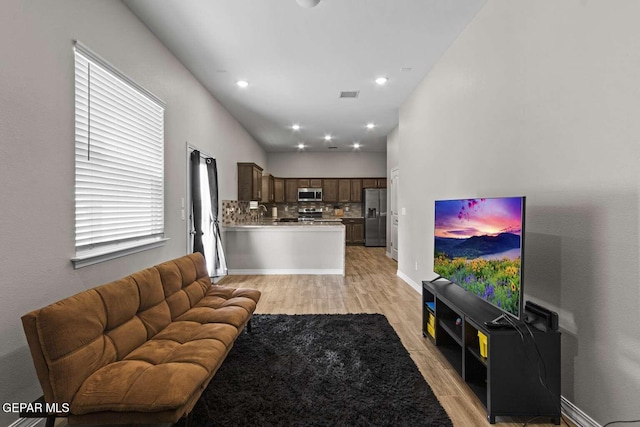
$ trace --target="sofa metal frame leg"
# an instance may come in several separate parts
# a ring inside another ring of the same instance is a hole
[[[185,415],[185,427],[191,427],[193,418],[193,411],[191,411],[191,412]]]
[[[247,333],[252,333],[252,328],[251,319],[249,319],[248,323],[247,321],[246,329]]]

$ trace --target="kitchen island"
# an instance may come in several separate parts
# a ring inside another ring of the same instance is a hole
[[[256,223],[226,225],[222,226],[222,237],[229,274],[281,274],[285,275],[304,274],[326,274],[345,275],[345,227],[341,222],[331,221],[296,222],[283,222],[263,221]]]

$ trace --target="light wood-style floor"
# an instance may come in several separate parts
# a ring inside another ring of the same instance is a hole
[[[423,338],[421,326],[421,295],[396,275],[397,263],[386,256],[384,248],[366,248],[362,246],[347,246],[346,277],[330,275],[311,275],[289,276],[280,275],[258,276],[229,276],[220,281],[219,285],[245,287],[251,287],[262,291],[262,296],[255,313],[274,314],[380,313],[385,315],[395,330],[417,366],[456,426],[489,426],[483,406],[431,342]],[[498,418],[499,425],[511,427],[522,426],[526,420]],[[528,425],[549,426],[548,419],[532,420]]]

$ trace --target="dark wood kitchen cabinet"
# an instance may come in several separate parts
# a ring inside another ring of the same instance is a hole
[[[347,203],[352,201],[351,196],[351,179],[338,179],[338,201],[341,202],[347,202]]]
[[[332,203],[334,202],[338,202],[338,179],[322,179],[323,197],[323,201]]]
[[[387,182],[386,178],[365,178],[363,179],[362,180],[362,188],[366,189],[369,188],[386,188],[387,186]]]
[[[275,199],[275,185],[274,178],[271,174],[266,174],[262,176],[262,197],[261,199],[262,203],[274,203]]]
[[[361,218],[343,218],[342,222],[345,226],[345,244],[364,244],[364,220]]]
[[[351,189],[350,193],[350,198],[351,202],[355,202],[358,203],[362,202],[362,180],[360,179],[351,179],[350,181]]]
[[[298,181],[298,187],[301,188],[322,188],[322,179],[299,178]]]
[[[373,178],[367,178],[362,180],[362,185],[364,189],[371,188],[377,188],[377,179]]]
[[[240,162],[237,164],[238,168],[238,201],[252,201],[250,200],[258,201],[262,199],[262,168],[254,163],[242,163]]]
[[[298,187],[299,179],[285,179],[285,202],[289,203],[298,202]]]
[[[364,189],[371,188],[377,188],[377,179],[375,178],[364,178],[366,179],[362,179],[362,186]]]
[[[274,203],[284,203],[285,201],[285,180],[282,178],[274,178]]]

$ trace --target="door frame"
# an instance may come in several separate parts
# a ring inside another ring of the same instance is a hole
[[[390,172],[390,195],[389,199],[390,209],[389,221],[390,237],[389,241],[391,242],[390,253],[390,257],[398,262],[398,244],[397,240],[398,234],[398,229],[397,221],[395,226],[396,230],[394,235],[394,219],[398,219],[398,197],[399,175],[399,167],[393,167]],[[393,206],[395,203],[395,210],[393,210]],[[393,239],[395,235],[396,239]],[[394,250],[395,252],[395,258],[394,255]]]

